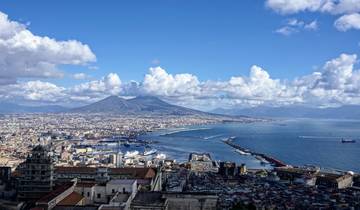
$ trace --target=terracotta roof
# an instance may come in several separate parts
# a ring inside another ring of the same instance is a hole
[[[65,198],[56,205],[63,206],[73,206],[78,204],[84,197],[78,193],[77,192],[73,192]]]
[[[76,185],[76,187],[90,188],[96,185],[96,183],[94,182],[78,182]]]
[[[155,177],[156,173],[156,169],[152,168],[137,168],[127,167],[125,168],[109,168],[109,175],[113,175],[128,176],[132,178],[139,179],[150,179]],[[55,173],[79,174],[95,174],[97,169],[98,168],[90,167],[55,167]]]
[[[109,175],[127,175],[133,178],[140,179],[150,179],[155,177],[156,173],[155,169],[151,168],[109,168]]]
[[[64,192],[71,187],[72,187],[73,183],[69,182],[70,183],[65,183],[60,186],[57,187],[52,191],[46,195],[40,198],[37,202],[38,203],[47,203],[49,202]]]

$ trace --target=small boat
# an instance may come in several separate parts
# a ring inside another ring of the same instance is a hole
[[[236,149],[235,151],[240,154],[243,155],[252,155],[250,153],[242,151],[243,150]]]
[[[131,151],[133,152],[128,151],[128,153],[127,151],[124,157],[127,158],[133,158],[139,154],[139,152],[137,151]]]
[[[157,153],[157,150],[155,149],[150,149],[152,150],[144,151],[143,155],[144,153],[144,156],[147,156],[152,155]]]
[[[355,143],[357,142],[353,139],[343,139],[342,138],[341,143]]]

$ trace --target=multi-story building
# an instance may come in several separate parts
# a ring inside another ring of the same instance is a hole
[[[212,172],[217,173],[219,168],[217,162],[212,160],[210,154],[206,153],[200,154],[202,153],[190,153],[189,158],[189,162],[191,170],[195,172]]]
[[[21,163],[18,168],[20,175],[17,188],[18,194],[18,198],[21,200],[33,200],[38,199],[44,195],[52,191],[54,184],[54,170],[53,161],[49,154],[48,149],[43,146],[39,145],[34,147],[31,153],[27,158],[25,162]]]

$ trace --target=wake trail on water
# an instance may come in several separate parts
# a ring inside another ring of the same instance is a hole
[[[190,128],[188,129],[180,129],[173,131],[167,132],[160,135],[161,136],[171,135],[174,134],[182,132],[194,131],[201,130],[211,130],[211,128],[194,128],[190,129]]]

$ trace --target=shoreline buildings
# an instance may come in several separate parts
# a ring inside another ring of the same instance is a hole
[[[32,152],[24,162],[11,174],[8,167],[0,168],[3,184],[7,184],[14,190],[17,197],[9,197],[4,200],[0,200],[0,209],[63,210],[74,209],[86,210],[90,209],[99,210],[129,210],[156,209],[163,210],[182,209],[207,210],[240,208],[266,208],[271,209],[306,208],[310,207],[321,208],[358,208],[360,204],[360,187],[358,175],[350,173],[341,173],[335,174],[325,173],[316,168],[279,167],[269,170],[258,170],[246,169],[246,165],[237,165],[231,162],[215,162],[209,154],[190,153],[188,163],[180,164],[170,160],[165,160],[155,167],[98,167],[78,166],[74,167],[54,166],[51,154],[46,147],[39,145],[33,148]],[[0,195],[5,192],[5,188],[0,188]]]

